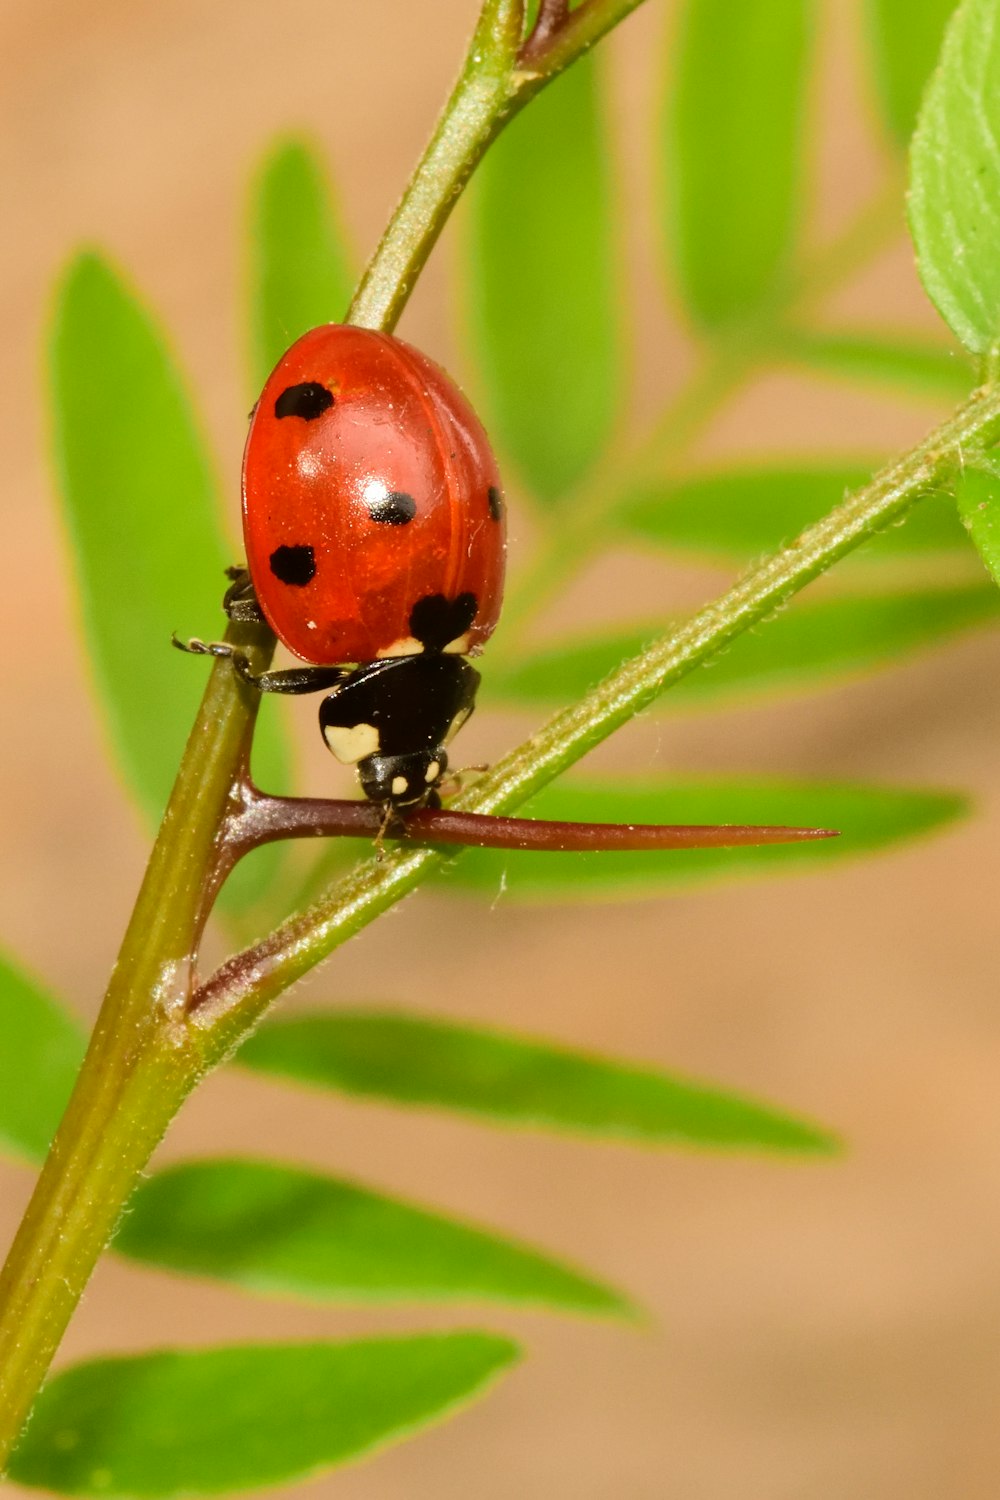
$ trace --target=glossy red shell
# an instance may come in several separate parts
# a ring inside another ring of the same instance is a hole
[[[420,648],[411,638],[410,611],[425,596],[475,594],[477,612],[465,637],[449,647],[476,651],[493,631],[500,610],[505,557],[505,531],[498,469],[481,422],[454,383],[439,367],[413,347],[394,337],[345,325],[325,325],[304,335],[287,351],[267,381],[250,425],[243,467],[244,533],[251,579],[264,614],[280,640],[301,659],[316,664],[363,662]],[[276,414],[295,400],[284,393],[301,386],[318,388],[327,407],[314,417]],[[281,580],[288,559],[313,575],[303,582]],[[396,524],[374,518],[388,506]],[[413,517],[400,519],[403,504]]]

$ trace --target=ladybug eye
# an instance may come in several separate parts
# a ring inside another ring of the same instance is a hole
[[[326,387],[317,382],[305,382],[287,387],[276,399],[274,410],[276,418],[298,417],[308,421],[316,419],[334,404],[334,397]]]
[[[504,498],[498,487],[490,486],[487,493],[488,506],[491,519],[498,522],[503,519],[504,511]]]
[[[291,586],[303,587],[312,580],[316,572],[314,549],[308,545],[282,545],[270,554],[269,563],[272,574],[281,582]]]
[[[408,493],[395,491],[389,492],[380,486],[369,486],[365,496],[366,505],[371,519],[379,523],[396,526],[406,524],[412,520],[416,513],[416,502]]]

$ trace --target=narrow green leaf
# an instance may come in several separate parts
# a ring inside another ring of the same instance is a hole
[[[322,323],[342,319],[349,303],[353,284],[351,261],[332,188],[318,149],[310,141],[293,137],[276,140],[266,155],[252,184],[250,212],[250,294],[251,360],[256,394],[287,347],[301,334]]]
[[[614,220],[607,127],[601,95],[601,63],[593,54],[577,62],[509,125],[478,168],[469,192],[467,296],[471,350],[481,378],[481,413],[494,441],[533,490],[548,500],[559,496],[584,475],[607,444],[622,390],[618,260],[612,227]]]
[[[513,1126],[551,1129],[663,1145],[827,1152],[836,1148],[836,1140],[813,1124],[794,1119],[757,1102],[661,1072],[500,1031],[393,1011],[339,1009],[269,1022],[242,1046],[238,1061],[245,1066],[318,1087],[408,1105],[447,1108]]]
[[[965,466],[958,480],[956,496],[958,512],[994,582],[1000,585],[1000,473],[986,463]]]
[[[156,324],[115,270],[96,253],[78,256],[60,286],[51,346],[51,372],[55,445],[64,512],[72,544],[88,644],[118,757],[129,785],[151,818],[160,814],[204,686],[205,666],[170,648],[171,633],[218,635],[225,568],[236,552],[225,540],[219,523],[219,498],[211,464],[178,369]],[[265,785],[280,784],[284,766],[273,714],[255,746],[255,765]]]
[[[204,687],[205,665],[170,648],[170,634],[216,636],[224,623],[219,605],[226,585],[224,569],[239,552],[224,539],[219,520],[219,498],[211,463],[177,365],[157,324],[114,269],[97,253],[83,253],[71,264],[59,290],[50,350],[53,426],[58,475],[88,645],[112,741],[124,778],[151,820],[160,815]],[[262,786],[279,789],[288,783],[280,717],[265,707],[254,743],[254,773]],[[277,848],[235,873],[222,895],[231,910],[255,898],[283,858]]]
[[[163,1171],[141,1185],[116,1238],[115,1249],[131,1258],[178,1271],[214,1277],[264,1294],[327,1301],[377,1302],[486,1299],[586,1313],[624,1315],[629,1303],[613,1290],[540,1253],[501,1236],[378,1194],[354,1183],[271,1162],[230,1159],[182,1164]]]
[[[865,13],[872,51],[878,100],[888,132],[898,146],[906,148],[915,126],[921,97],[938,57],[947,21],[955,9],[956,0],[866,0]]]
[[[0,1149],[36,1163],[44,1157],[72,1090],[85,1048],[82,1029],[58,1001],[7,959],[0,957]]]
[[[666,117],[665,160],[665,231],[686,303],[695,320],[710,329],[748,317],[779,296],[785,288],[801,212],[800,193],[812,4],[801,0],[686,0],[670,62],[673,86]]]
[[[976,381],[965,354],[959,349],[940,348],[899,335],[886,336],[866,333],[837,333],[791,330],[782,335],[778,352],[815,370],[849,382],[913,392],[917,395],[956,401],[968,395]]]
[[[71,1495],[175,1497],[221,1494],[289,1483],[317,1475],[403,1437],[470,1400],[516,1359],[519,1350],[509,1340],[483,1333],[461,1332],[336,1343],[250,1345],[193,1351],[166,1351],[87,1362],[60,1372],[42,1392],[25,1435],[10,1464],[9,1475],[17,1483]]]
[[[948,25],[940,63],[927,90],[912,145],[909,214],[920,274],[927,292],[960,342],[974,354],[985,355],[1000,339],[1000,11],[997,0],[964,0]]]
[[[957,634],[993,622],[1000,614],[1000,603],[993,588],[979,585],[947,589],[926,589],[879,595],[846,596],[795,603],[756,633],[740,636],[725,653],[681,680],[657,701],[661,708],[722,706],[732,699],[795,691],[820,691],[834,679],[855,676],[891,665],[906,655],[941,644]],[[510,668],[492,672],[486,687],[500,699],[525,703],[561,703],[578,697],[663,632],[662,624],[626,634],[573,640],[535,655]]]
[[[869,479],[875,465],[844,465],[833,467],[758,467],[696,474],[675,483],[647,484],[628,497],[618,519],[635,535],[666,548],[728,562],[741,562],[778,547],[821,517]],[[928,496],[910,513],[905,524],[882,532],[853,553],[861,562],[939,553],[969,552],[968,543],[949,495]]]
[[[964,800],[951,794],[835,784],[791,784],[743,779],[662,779],[611,784],[583,783],[548,788],[530,803],[530,813],[537,817],[579,821],[765,824],[832,828],[841,831],[838,838],[805,843],[751,848],[570,854],[468,850],[441,882],[444,889],[469,890],[504,899],[585,900],[653,898],[711,880],[795,874],[804,868],[822,868],[932,831],[965,812]]]

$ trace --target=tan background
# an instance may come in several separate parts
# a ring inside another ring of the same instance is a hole
[[[488,1309],[386,1313],[285,1306],[106,1262],[74,1323],[62,1357],[176,1341],[306,1336],[469,1323],[514,1330],[530,1351],[522,1367],[462,1418],[320,1486],[343,1500],[506,1500],[510,1497],[747,1500],[995,1496],[1000,1465],[1000,1136],[995,745],[1000,727],[999,642],[982,635],[884,678],[771,708],[689,720],[642,720],[592,758],[603,767],[680,767],[860,777],[971,789],[982,809],[975,821],[931,842],[828,875],[587,911],[462,907],[421,895],[378,924],[302,987],[301,1002],[376,1000],[505,1023],[727,1082],[830,1122],[851,1140],[848,1159],[826,1166],[678,1156],[497,1132],[439,1117],[323,1100],[229,1073],[213,1078],[184,1112],[161,1155],[253,1149],[339,1169],[533,1239],[620,1283],[652,1312],[640,1331]],[[247,405],[240,357],[238,236],[248,169],[275,128],[306,125],[326,144],[358,248],[371,246],[454,69],[475,8],[471,0],[246,1],[4,0],[1,10],[0,424],[5,702],[0,939],[91,1016],[143,865],[145,839],[107,764],[86,684],[42,454],[38,348],[50,283],[69,250],[83,239],[107,245],[164,315],[205,409],[233,499]],[[655,288],[651,220],[636,196],[666,7],[652,2],[613,44],[635,301],[641,415],[679,383],[691,355]],[[729,408],[706,446],[715,452],[798,447],[888,450],[916,439],[939,411],[782,376],[761,381]],[[855,4],[827,4],[820,175],[812,193],[811,237],[834,230],[867,195],[883,166],[853,60]],[[721,580],[622,556],[587,574],[551,622],[661,608],[714,591]],[[824,312],[936,331],[900,240]],[[413,301],[402,331],[447,362],[452,357],[444,245]],[[468,730],[467,756],[494,755],[526,724],[482,718]],[[2,1235],[11,1230],[30,1184],[23,1170],[0,1169]],[[300,724],[312,790],[326,784],[309,717]],[[514,566],[528,554],[529,529],[514,509]]]

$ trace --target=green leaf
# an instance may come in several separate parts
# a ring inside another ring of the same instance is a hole
[[[131,1258],[175,1270],[218,1278],[260,1293],[325,1301],[393,1302],[406,1300],[487,1299],[605,1315],[628,1313],[628,1303],[613,1290],[534,1250],[496,1235],[371,1191],[361,1185],[266,1161],[219,1160],[184,1164],[167,1169],[140,1185],[116,1238],[115,1249]]]
[[[840,829],[839,838],[797,844],[725,849],[570,854],[468,850],[441,882],[445,889],[468,890],[503,899],[586,900],[653,898],[711,880],[797,874],[804,866],[821,868],[936,830],[965,812],[964,799],[950,794],[839,784],[797,784],[742,779],[661,779],[615,783],[574,783],[548,788],[528,805],[531,816],[576,821],[765,824]]]
[[[722,706],[732,700],[782,692],[826,689],[832,679],[858,675],[891,665],[905,655],[935,646],[960,633],[996,620],[1000,607],[994,588],[979,585],[945,589],[925,589],[875,595],[846,596],[798,602],[765,624],[758,632],[741,636],[723,654],[674,685],[656,703],[663,708]],[[572,640],[531,657],[510,668],[492,672],[487,686],[500,700],[546,704],[568,702],[580,696],[663,632],[663,625],[614,636],[598,636]]]
[[[549,500],[560,495],[585,474],[605,448],[614,423],[622,387],[619,282],[621,274],[611,225],[615,222],[607,126],[601,95],[601,65],[594,55],[583,58],[543,92],[507,128],[487,154],[470,185],[466,282],[471,348],[480,375],[482,416],[493,439],[533,490]]]
[[[974,354],[985,355],[1000,338],[1000,30],[997,0],[964,0],[948,25],[941,60],[926,93],[912,147],[909,215],[920,274],[929,296],[961,343]]]
[[[1000,474],[984,460],[982,463],[965,465],[958,479],[956,495],[959,514],[985,565],[996,583],[1000,586]]]
[[[267,153],[252,184],[250,224],[250,317],[254,390],[258,392],[279,358],[297,337],[319,324],[342,319],[349,304],[353,285],[351,261],[331,186],[318,149],[310,141],[292,137],[276,141]]]
[[[552,1129],[651,1144],[826,1152],[835,1148],[835,1139],[814,1125],[791,1118],[759,1103],[657,1071],[496,1030],[392,1011],[339,1009],[269,1022],[242,1046],[237,1060],[245,1066],[318,1087],[408,1105],[441,1107],[515,1126]]]
[[[60,1003],[7,959],[0,956],[0,1149],[35,1163],[43,1159],[67,1103],[84,1053],[85,1041],[82,1030]]]
[[[878,100],[889,134],[900,147],[906,148],[915,126],[922,93],[937,60],[947,21],[955,9],[956,0],[866,0],[865,13],[873,56]]]
[[[73,261],[60,287],[50,353],[55,445],[64,512],[71,539],[87,639],[115,749],[129,785],[151,819],[162,811],[204,686],[205,666],[170,648],[171,633],[218,635],[225,569],[237,550],[225,541],[219,523],[219,498],[211,463],[178,370],[158,326],[115,271],[100,255],[86,252]],[[265,786],[280,781],[284,768],[273,715],[255,745],[255,766]]]
[[[628,531],[660,546],[727,562],[741,562],[779,547],[841,502],[848,493],[868,482],[875,464],[851,466],[809,467],[757,467],[696,474],[674,483],[648,484],[630,494],[618,518]],[[904,525],[881,532],[851,555],[864,562],[932,553],[968,551],[968,543],[949,495],[928,496],[909,514]]]
[[[674,84],[666,115],[665,160],[665,226],[685,301],[695,321],[710,329],[748,317],[779,297],[785,289],[801,213],[800,193],[812,4],[802,0],[686,0],[670,61]]]
[[[777,352],[822,373],[850,382],[911,391],[917,395],[956,401],[968,395],[975,382],[974,374],[963,351],[917,342],[903,335],[886,336],[866,333],[836,333],[790,330],[782,334]]]
[[[250,1345],[193,1351],[169,1351],[92,1361],[63,1370],[45,1387],[8,1472],[15,1482],[66,1494],[162,1498],[228,1493],[303,1480],[361,1456],[446,1415],[477,1394],[518,1357],[515,1344],[486,1333],[458,1332],[338,1343]]]

